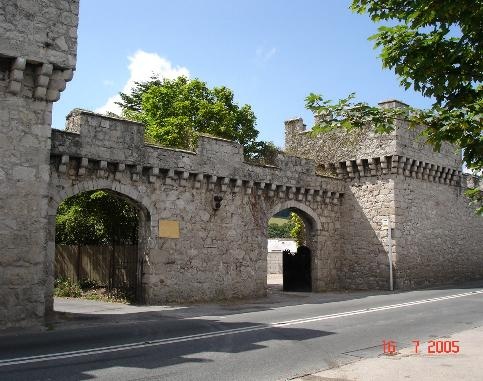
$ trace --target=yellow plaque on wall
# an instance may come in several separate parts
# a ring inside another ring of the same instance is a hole
[[[180,234],[179,222],[178,221],[170,220],[159,220],[159,237],[164,238],[179,238]]]

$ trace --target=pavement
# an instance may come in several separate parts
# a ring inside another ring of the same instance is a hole
[[[447,342],[457,340],[460,347],[459,353],[436,353],[435,343],[420,342],[416,354],[416,343],[399,351],[394,355],[382,354],[374,358],[364,359],[342,366],[333,368],[299,377],[293,378],[292,381],[396,381],[416,380],[420,381],[449,380],[468,381],[483,380],[483,327],[459,332],[452,335],[434,339],[433,341]],[[428,346],[430,346],[429,351],[434,353],[428,353]]]

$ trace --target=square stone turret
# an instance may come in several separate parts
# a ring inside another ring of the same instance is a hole
[[[349,131],[343,130],[336,130],[326,133],[322,133],[315,137],[307,130],[302,118],[286,120],[285,125],[285,150],[290,153],[310,158],[321,164],[333,163],[397,155],[406,157],[458,170],[461,170],[461,151],[452,145],[444,143],[439,152],[434,151],[431,145],[425,144],[425,140],[420,134],[423,128],[419,127],[409,128],[409,123],[401,119],[395,122],[396,128],[388,134],[380,134],[375,132],[373,128],[369,127]],[[392,99],[378,103],[381,108],[390,108],[409,107],[405,103]]]
[[[394,130],[387,134],[378,134],[370,127],[350,131],[338,130],[316,135],[306,130],[301,119],[292,120],[285,122],[286,149],[289,153],[315,160],[323,171],[345,181],[346,187],[341,214],[343,255],[339,259],[338,277],[343,288],[389,288],[389,266],[388,251],[391,244],[395,288],[412,288],[459,280],[477,279],[482,277],[483,259],[479,237],[483,235],[482,219],[474,214],[475,206],[471,206],[463,191],[471,183],[461,173],[461,151],[446,142],[437,153],[420,135],[423,127],[409,128],[408,121],[396,120]],[[387,100],[378,105],[384,108],[409,107],[405,104],[396,100]],[[388,228],[392,233],[392,239],[388,243]]]
[[[53,275],[53,247],[49,246],[48,229],[48,189],[50,173],[50,163],[52,104],[58,100],[68,81],[72,79],[76,63],[77,31],[79,0],[9,0],[0,2],[0,227],[0,244],[1,248],[0,263],[0,327],[38,323],[53,309]]]

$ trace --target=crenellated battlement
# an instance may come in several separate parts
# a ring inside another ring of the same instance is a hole
[[[461,171],[462,160],[461,151],[451,144],[443,143],[439,152],[433,150],[432,146],[426,144],[421,134],[423,127],[419,126],[409,128],[409,122],[402,120],[396,120],[394,130],[385,134],[379,134],[369,126],[349,131],[339,129],[324,133],[314,134],[311,130],[307,130],[302,118],[285,121],[285,148],[287,152],[312,159],[318,164],[327,166],[331,163],[337,163],[366,160],[368,161],[391,156],[410,158],[415,161],[425,163],[450,170]],[[389,100],[378,103],[380,108],[398,108],[408,106],[401,102],[396,100]]]
[[[191,151],[156,146],[144,143],[144,130],[141,124],[123,119],[105,116],[84,110],[76,109],[68,115],[65,131],[52,130],[51,162],[59,173],[77,179],[87,175],[107,178],[110,172],[115,180],[127,174],[133,182],[143,181],[149,184],[160,183],[166,185],[175,185],[197,189],[205,186],[209,190],[216,190],[226,192],[263,195],[291,200],[325,202],[337,203],[344,193],[344,183],[337,179],[317,175],[313,161],[297,157],[280,154],[276,161],[276,166],[262,166],[250,164],[243,161],[243,147],[238,143],[218,138],[203,135],[199,137],[197,150]]]

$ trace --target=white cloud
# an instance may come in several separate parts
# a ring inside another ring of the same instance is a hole
[[[134,86],[135,82],[140,82],[148,80],[154,75],[160,78],[174,79],[180,76],[190,77],[190,74],[187,68],[178,66],[174,67],[171,62],[155,53],[149,53],[138,49],[133,56],[128,57],[130,63],[128,67],[130,72],[130,76],[123,88],[120,92],[129,93]],[[121,108],[114,103],[121,100],[120,96],[117,94],[110,97],[103,106],[99,107],[95,111],[99,113],[105,113],[109,111],[117,114],[121,114]]]
[[[102,82],[104,86],[111,87],[115,84],[114,81],[106,79],[107,80],[103,80]]]
[[[260,63],[264,63],[268,62],[276,53],[277,51],[278,50],[274,47],[267,49],[263,47],[258,47],[255,52],[256,56],[256,61]]]

